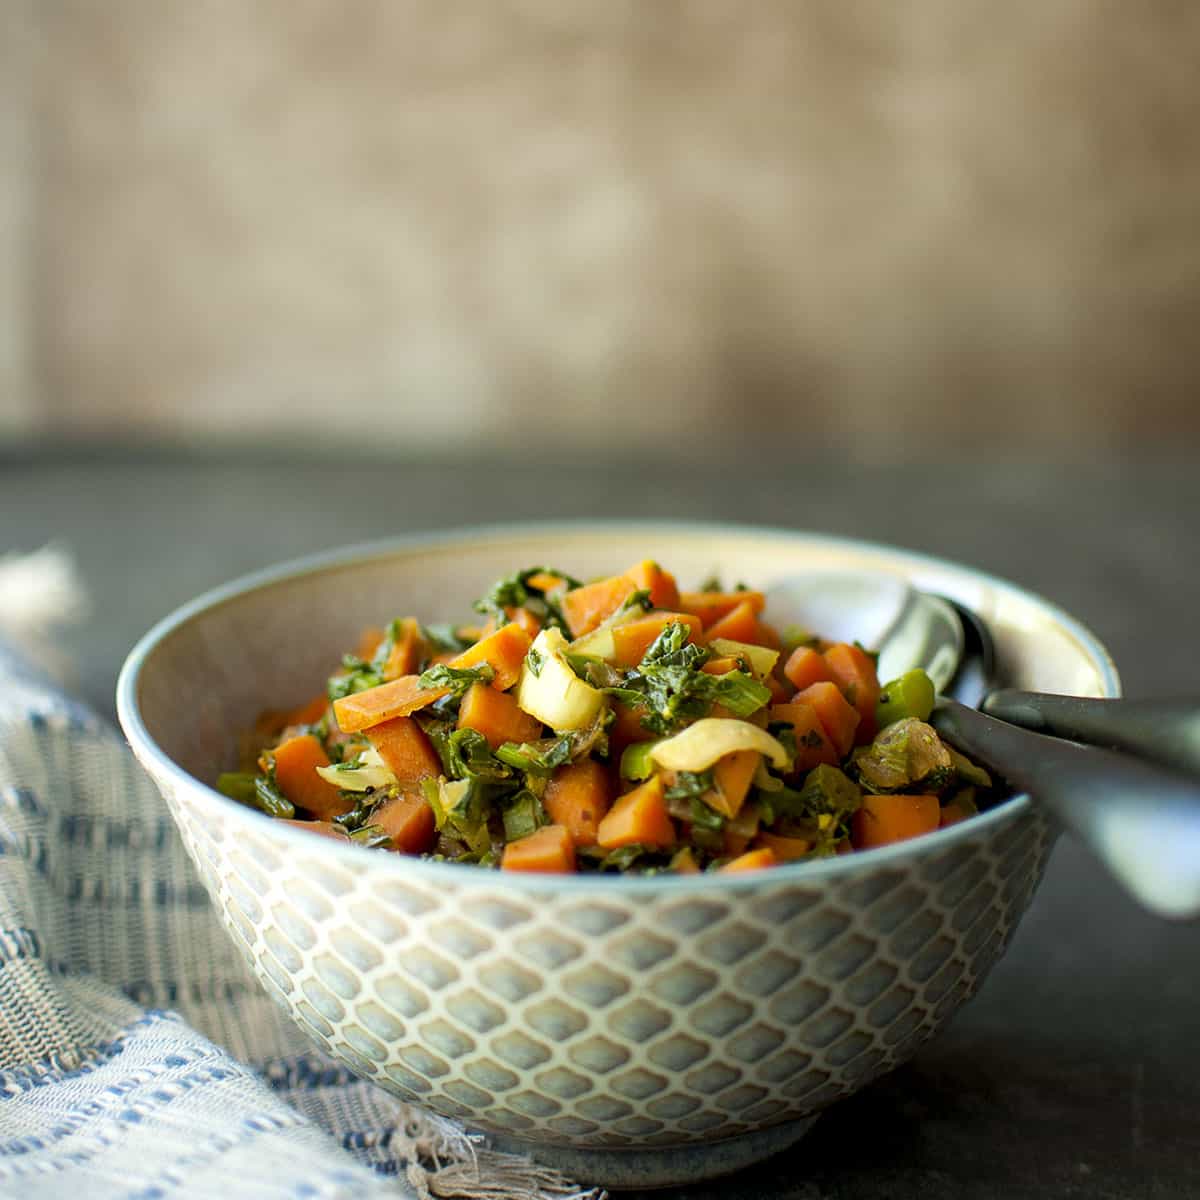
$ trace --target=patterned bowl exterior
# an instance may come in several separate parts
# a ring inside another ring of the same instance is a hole
[[[742,1162],[798,1135],[803,1119],[904,1061],[975,991],[1007,943],[1044,869],[1052,832],[1027,796],[925,838],[861,854],[736,876],[622,878],[514,876],[361,849],[312,835],[227,801],[202,782],[231,761],[232,746],[267,698],[310,695],[362,626],[399,607],[426,617],[465,610],[481,584],[523,562],[565,562],[581,575],[609,573],[634,557],[656,557],[690,580],[716,569],[766,584],[821,569],[888,572],[972,606],[993,628],[1005,682],[1036,690],[1115,696],[1120,683],[1104,649],[1078,622],[1034,595],[969,568],[886,547],[812,535],[705,525],[620,523],[466,531],[350,550],[266,572],[195,601],[151,631],[131,654],[118,685],[118,711],[133,748],[162,791],[225,923],[263,984],[313,1038],[356,1071],[406,1099],[555,1156],[657,1154],[660,1173],[625,1176],[669,1182],[730,1167],[698,1160],[719,1147],[743,1146]]]
[[[917,844],[899,862],[849,857],[806,871],[788,870],[698,886],[683,878],[629,889],[608,878],[592,886],[520,890],[496,873],[467,868],[403,871],[392,855],[340,846],[303,834],[284,838],[269,820],[213,820],[211,807],[167,786],[165,792],[188,847],[231,933],[263,984],[312,1037],[362,1075],[403,1097],[482,1129],[545,1144],[579,1147],[660,1146],[731,1137],[812,1114],[908,1059],[976,989],[1002,952],[1043,871],[1051,839],[1047,823],[1029,808],[970,833],[967,826]]]

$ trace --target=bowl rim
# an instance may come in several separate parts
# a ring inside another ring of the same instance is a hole
[[[857,549],[889,556],[898,568],[964,571],[975,579],[1035,604],[1060,624],[1097,665],[1105,696],[1121,695],[1119,672],[1107,649],[1086,625],[1046,598],[1003,578],[956,561],[882,542],[818,532],[749,523],[645,518],[584,518],[471,525],[411,533],[348,544],[266,566],[205,591],[156,622],[132,647],[118,675],[116,694],[118,721],[137,759],[153,778],[160,775],[222,807],[230,820],[247,822],[262,834],[269,823],[273,835],[311,853],[331,854],[349,867],[363,869],[363,847],[320,838],[224,797],[209,783],[185,771],[153,740],[141,715],[138,693],[141,673],[154,650],[188,622],[267,586],[427,548],[451,548],[485,539],[534,536],[613,535],[652,529],[662,534],[723,537],[745,535],[818,547]],[[814,861],[781,864],[770,871],[723,874],[631,876],[616,874],[557,875],[481,870],[477,865],[433,861],[401,854],[375,855],[375,869],[413,875],[429,883],[490,884],[520,892],[606,891],[659,892],[759,889],[765,884],[821,882],[868,867],[880,867],[942,851],[1026,814],[1034,807],[1030,795],[1023,791],[971,819],[904,842]]]

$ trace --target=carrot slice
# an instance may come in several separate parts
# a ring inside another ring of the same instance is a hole
[[[706,640],[710,641],[717,638],[723,638],[735,641],[757,644],[758,630],[758,623],[755,609],[750,601],[744,600],[707,628],[705,635]]]
[[[807,646],[799,646],[790,655],[783,668],[784,674],[797,690],[802,690],[818,682],[834,681],[828,664],[822,655],[814,648]]]
[[[823,655],[833,680],[839,687],[850,704],[855,707],[861,717],[856,733],[856,740],[860,743],[869,742],[877,732],[875,711],[881,690],[874,661],[861,647],[839,642],[827,648]]]
[[[509,620],[521,626],[531,638],[535,638],[542,628],[541,621],[526,608],[522,606],[506,606],[505,612]]]
[[[794,769],[796,773],[806,772],[821,764],[838,765],[839,755],[827,735],[813,706],[802,701],[795,701],[790,703],[773,705],[769,712],[769,721],[786,723],[792,725],[796,743],[796,755]]]
[[[851,832],[853,845],[859,849],[877,847],[919,836],[937,829],[941,813],[937,795],[864,795],[861,806],[852,819]]]
[[[392,840],[394,849],[406,854],[422,854],[430,849],[436,837],[436,823],[433,811],[423,796],[415,794],[401,794],[380,806],[372,815],[371,824],[380,826]]]
[[[509,623],[482,638],[474,645],[452,660],[451,665],[458,668],[476,667],[486,662],[492,667],[494,674],[491,686],[502,692],[516,683],[520,675],[524,659],[532,643],[530,635],[520,624]]]
[[[397,717],[407,716],[448,694],[450,689],[444,688],[427,689],[420,686],[418,675],[408,675],[372,688],[337,699],[332,703],[339,730],[345,733],[362,731]]]
[[[759,846],[770,849],[781,863],[800,860],[806,858],[813,848],[812,842],[803,838],[791,837],[765,832],[760,832],[756,840]]]
[[[756,636],[753,643],[778,651],[782,650],[782,640],[781,636],[774,626],[760,619],[757,623]]]
[[[560,602],[563,614],[573,638],[577,638],[593,630],[620,608],[629,595],[638,590],[637,585],[629,575],[621,574],[597,581],[564,593]]]
[[[611,629],[616,664],[625,667],[632,667],[640,664],[646,652],[658,636],[673,622],[688,625],[690,638],[697,639],[702,629],[700,619],[691,614],[656,611],[638,619]]]
[[[677,611],[680,603],[680,594],[674,576],[663,570],[655,561],[647,559],[637,564],[626,573],[633,582],[636,590],[645,590],[649,592],[651,604],[657,609]]]
[[[845,757],[853,745],[855,732],[860,720],[859,712],[848,703],[836,685],[831,682],[818,682],[797,693],[792,702],[808,704],[814,709],[825,733],[834,747],[840,759]]]
[[[366,735],[385,763],[402,784],[415,783],[427,778],[437,778],[441,771],[441,763],[426,735],[411,717],[401,716],[372,726]]]
[[[520,709],[513,694],[499,691],[485,684],[475,683],[468,689],[461,703],[457,728],[471,728],[482,734],[493,749],[507,742],[525,742],[535,740],[541,736],[542,723]]]
[[[590,758],[558,768],[548,783],[542,799],[543,806],[553,822],[568,829],[576,846],[596,845],[600,821],[606,816],[610,806],[610,788],[608,772],[600,762]]]
[[[360,635],[356,650],[357,657],[368,662],[373,658],[385,635],[384,629],[372,626],[364,629]]]
[[[610,756],[618,760],[624,749],[631,744],[655,739],[658,735],[642,726],[642,722],[647,710],[640,706],[632,706],[616,701],[612,706],[615,718],[608,731],[610,746]]]
[[[656,774],[638,787],[617,799],[598,827],[597,844],[608,850],[631,844],[644,844],[666,847],[674,845],[676,838],[675,829],[666,808],[662,775]]]
[[[729,656],[711,659],[700,668],[704,673],[716,675],[726,674],[739,668],[739,660]]]
[[[763,593],[752,591],[740,591],[732,593],[712,592],[685,592],[680,595],[678,608],[682,611],[699,616],[706,629],[744,603],[749,603],[756,614],[761,612],[765,606],[765,597]]]
[[[759,870],[777,866],[779,861],[773,851],[766,846],[745,852],[720,868],[720,873],[732,873]]]
[[[316,768],[330,765],[330,761],[320,741],[310,733],[289,738],[267,755],[273,764],[275,781],[281,793],[298,808],[303,809],[321,821],[328,821],[331,817],[341,815],[354,807],[353,801],[344,799],[340,790],[316,774]]]
[[[968,814],[962,806],[955,802],[951,802],[941,807],[939,819],[939,827],[944,828],[958,823],[966,819]]]
[[[523,838],[507,844],[503,853],[501,864],[502,870],[546,873],[570,873],[575,871],[575,847],[568,830],[560,825],[548,825]]]
[[[545,572],[536,572],[528,577],[526,581],[527,586],[543,593],[549,592],[563,586],[565,581],[559,576]]]
[[[384,680],[392,680],[414,673],[420,665],[425,652],[424,641],[419,624],[415,618],[404,618],[399,623],[398,632],[381,672]]]
[[[753,750],[742,750],[725,755],[712,766],[714,788],[704,794],[704,801],[713,809],[729,819],[737,817],[749,791],[761,757],[760,752]]]
[[[334,701],[334,712],[340,729],[346,733],[361,731],[398,716],[406,716],[432,703],[450,692],[445,688],[421,688],[418,675],[408,675]],[[518,680],[524,658],[532,642],[522,626],[510,623],[483,638],[467,650],[451,659],[449,665],[459,668],[479,666],[486,662],[492,667],[494,674],[491,686],[498,690],[505,690]]]

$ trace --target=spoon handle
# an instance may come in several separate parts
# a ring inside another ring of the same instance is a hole
[[[1095,745],[1119,749],[1152,759],[1168,766],[1200,775],[1200,700],[1144,700],[1084,698],[1001,689],[988,695],[981,705],[983,711],[1002,720],[1030,729]]]
[[[1200,784],[1172,770],[1109,751],[1027,731],[944,698],[938,701],[930,722],[955,748],[980,761],[1031,797],[1078,837],[1143,906],[1166,917],[1185,918],[1200,916]]]

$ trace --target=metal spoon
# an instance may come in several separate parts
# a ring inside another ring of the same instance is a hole
[[[939,597],[928,596],[895,579],[831,574],[782,584],[767,596],[774,612],[795,616],[836,638],[854,637],[880,648],[879,677],[888,680],[915,666],[924,667],[941,695],[930,721],[942,735],[965,754],[978,760],[1044,806],[1062,825],[1082,840],[1121,883],[1147,908],[1166,917],[1185,918],[1200,916],[1200,784],[1176,771],[1107,750],[1033,732],[974,710],[995,683],[995,661],[989,632],[976,615]],[[1030,704],[1031,693],[1006,694],[1005,703]]]
[[[947,688],[957,699],[941,696],[930,720],[939,733],[968,756],[976,758],[1045,807],[1094,853],[1135,898],[1152,911],[1167,917],[1188,918],[1200,915],[1200,783],[1178,771],[1107,749],[1032,732],[968,707],[980,700],[989,711],[996,696],[1005,711],[1025,706],[1022,715],[1058,732],[1093,729],[1101,739],[1183,765],[1190,761],[1177,753],[1181,739],[1150,727],[1154,710],[1150,702],[1138,706],[1140,721],[1126,729],[1119,714],[1133,702],[1099,701],[1012,691],[989,692],[995,677],[995,658],[988,629],[974,612],[941,598],[928,597],[932,626],[941,627],[949,613],[961,619],[963,657]],[[1158,709],[1175,720],[1195,714],[1178,703]]]

